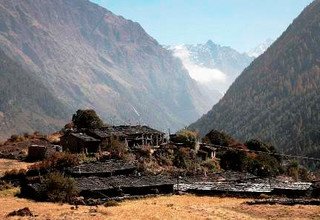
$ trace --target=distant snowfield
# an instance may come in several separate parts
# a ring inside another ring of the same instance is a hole
[[[169,49],[173,51],[173,55],[181,60],[183,65],[188,71],[191,78],[197,81],[197,82],[206,86],[215,86],[218,88],[227,88],[228,86],[227,79],[227,75],[221,71],[217,69],[212,68],[208,68],[195,63],[191,60],[189,51],[184,45],[181,45],[177,46],[171,46]],[[225,89],[219,89],[219,91],[222,95],[225,91]]]
[[[250,56],[256,58],[265,52],[270,46],[270,45],[275,41],[271,39],[267,39],[266,41],[254,48],[248,52],[246,53]]]

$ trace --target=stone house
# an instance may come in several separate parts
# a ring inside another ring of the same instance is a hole
[[[65,151],[73,153],[86,153],[84,154],[96,153],[100,151],[100,145],[101,141],[100,140],[83,133],[73,133],[71,132],[64,135],[60,138],[60,143],[63,147],[63,151]]]
[[[119,126],[109,126],[97,129],[91,129],[86,132],[89,135],[95,138],[100,140],[103,144],[103,145],[110,144],[112,140],[117,140],[123,143],[128,147],[132,149],[134,148],[138,148],[142,146],[147,146],[156,147],[166,142],[165,133],[158,131],[147,126],[142,126],[138,125],[136,126],[123,125]]]

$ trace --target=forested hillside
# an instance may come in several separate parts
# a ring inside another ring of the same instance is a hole
[[[223,130],[240,139],[260,138],[273,144],[278,148],[286,152],[306,154],[320,148],[320,33],[320,0],[316,0],[304,10],[300,16],[294,21],[277,41],[262,55],[255,60],[241,75],[233,84],[221,101],[210,111],[190,127],[200,131],[202,136],[212,129]]]

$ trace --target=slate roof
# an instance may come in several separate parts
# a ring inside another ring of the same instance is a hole
[[[95,138],[83,133],[73,133],[69,134],[71,135],[82,140],[86,142],[100,142],[100,140]]]
[[[90,174],[94,175],[95,174],[112,173],[118,171],[132,169],[136,169],[136,166],[130,163],[127,163],[123,161],[119,160],[109,160],[111,161],[102,162],[98,162],[81,164],[81,165],[70,168],[67,170],[72,174]]]
[[[181,181],[181,184],[179,184],[178,188],[183,191],[195,190],[202,191],[209,191],[232,192],[236,192],[259,193],[271,193],[275,190],[279,190],[302,191],[306,191],[310,189],[312,183],[308,182],[282,182],[275,179],[247,179],[240,181],[232,181],[228,180],[222,181],[212,181],[203,182],[205,181],[199,182],[201,181],[193,182]]]
[[[174,183],[171,179],[163,176],[112,176],[107,178],[101,177],[93,177],[79,178],[75,178],[76,183],[78,188],[82,191],[83,190],[89,190],[93,191],[113,189],[115,188],[140,187],[154,186],[167,185],[173,185]]]
[[[134,126],[126,125],[123,125],[119,126],[109,126],[97,129],[93,129],[89,130],[89,133],[96,135],[95,136],[104,139],[102,138],[107,138],[113,136],[117,136],[121,137],[121,136],[125,137],[130,135],[143,134],[164,134],[163,132],[156,130],[147,126],[139,126],[141,125]]]

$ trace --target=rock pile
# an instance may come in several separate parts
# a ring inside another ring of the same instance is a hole
[[[28,216],[32,217],[34,216],[33,214],[28,207],[27,207],[11,212],[7,215],[8,217],[17,216],[22,216],[20,217]]]

